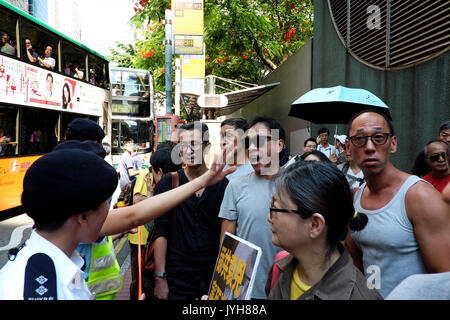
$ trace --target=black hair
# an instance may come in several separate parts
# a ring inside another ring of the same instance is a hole
[[[163,149],[167,149],[172,150],[177,144],[175,142],[168,140],[166,140],[166,141],[158,143],[158,145],[157,149],[159,150]]]
[[[392,122],[392,121],[389,116],[384,113],[377,110],[370,109],[372,110],[364,110],[358,113],[354,116],[352,118],[349,123],[347,131],[347,137],[350,137],[350,132],[353,121],[358,117],[363,114],[368,112],[375,113],[380,115],[384,118],[388,125],[391,136],[394,136],[394,128]]]
[[[286,136],[285,131],[281,124],[279,122],[272,118],[264,116],[256,116],[256,117],[249,121],[248,128],[250,128],[254,126],[258,123],[262,123],[266,125],[269,129],[270,130],[278,130],[279,136],[277,137],[285,142],[286,140]]]
[[[177,171],[182,168],[181,162],[180,164],[175,164],[172,160],[171,156],[172,150],[172,148],[168,147],[164,147],[162,148],[158,147],[158,150],[153,153],[150,159],[150,163],[155,172],[159,171],[160,168],[164,174]]]
[[[123,141],[123,145],[124,145],[131,142],[132,143],[134,143],[134,140],[131,138],[125,138]]]
[[[179,138],[182,132],[185,131],[191,131],[197,129],[201,127],[202,139],[202,141],[206,143],[209,142],[209,132],[208,127],[205,123],[201,123],[201,122],[197,121],[193,122],[181,125],[178,129],[178,138]]]
[[[450,129],[450,120],[448,120],[443,123],[441,125],[439,129],[439,133],[444,130]]]
[[[67,107],[67,106],[71,101],[71,96],[70,89],[68,83],[64,83],[62,90],[62,106],[65,110]],[[64,89],[66,88],[66,86],[69,94],[68,100],[67,101],[64,93]]]
[[[226,125],[230,125],[234,127],[236,129],[242,129],[245,133],[248,129],[248,123],[245,119],[241,118],[232,118],[224,120],[221,124],[221,128],[222,127]]]
[[[317,156],[320,160],[320,162],[324,162],[329,163],[331,162],[327,156],[323,153],[319,151],[315,150],[307,152],[305,152],[302,156],[301,154],[301,159],[304,161],[306,157],[310,156],[308,155],[313,155]]]
[[[322,134],[323,133],[327,133],[328,135],[330,134],[328,129],[325,127],[323,127],[318,130],[318,135]]]
[[[343,173],[332,164],[317,162],[297,162],[285,169],[277,180],[277,184],[276,191],[282,201],[282,194],[288,196],[302,214],[299,216],[310,217],[315,213],[319,213],[324,217],[327,228],[327,241],[328,249],[327,258],[329,258],[336,248],[339,242],[345,240],[349,226],[352,231],[358,231],[363,229],[367,223],[368,219],[364,213],[358,213],[355,219],[354,217],[355,210],[353,204],[353,197],[348,182]]]
[[[436,140],[432,140],[427,143],[424,148],[424,154],[426,157],[426,153],[427,155],[429,145],[433,143],[441,143],[446,145],[447,147],[447,155],[449,152],[449,146],[447,142],[441,140],[435,139]]]
[[[314,142],[317,146],[317,142],[316,139],[315,139],[311,137],[307,139],[304,141],[304,147],[306,147],[306,146],[309,141]]]

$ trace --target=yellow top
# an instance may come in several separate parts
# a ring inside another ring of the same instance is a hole
[[[148,191],[148,182],[150,182],[150,187],[153,183],[153,176],[149,173],[149,169],[145,169],[138,175],[135,186],[133,190],[133,196],[138,193],[144,196],[148,196],[149,192]],[[140,244],[142,245],[146,244],[149,233],[143,225],[141,228],[141,240]],[[128,234],[128,239],[130,243],[135,244],[139,244],[139,240],[138,233]]]
[[[299,277],[297,269],[294,270],[291,282],[291,288],[290,299],[292,300],[296,300],[308,290],[312,287],[310,286],[309,286],[302,282]]]

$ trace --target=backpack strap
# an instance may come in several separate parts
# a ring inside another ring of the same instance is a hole
[[[25,275],[23,296],[25,300],[57,300],[57,288],[56,281],[57,279],[56,272],[53,260],[47,255],[43,253],[37,253],[29,258],[25,270]]]
[[[289,252],[282,250],[284,251],[280,251],[276,256],[274,260],[272,272],[271,287],[271,291],[276,283],[280,273],[280,269],[276,262],[277,261],[289,255]]]

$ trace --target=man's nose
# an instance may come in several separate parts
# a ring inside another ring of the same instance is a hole
[[[367,138],[367,140],[365,146],[364,145],[365,151],[375,151],[376,147],[371,138]]]

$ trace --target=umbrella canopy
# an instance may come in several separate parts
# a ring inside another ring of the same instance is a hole
[[[372,93],[363,89],[357,89],[340,86],[314,89],[303,95],[292,103],[289,115],[295,117],[316,123],[328,123],[345,124],[349,122],[354,115],[364,110],[369,110],[373,109],[381,112],[388,116],[388,118],[392,120],[388,106],[380,99]]]

